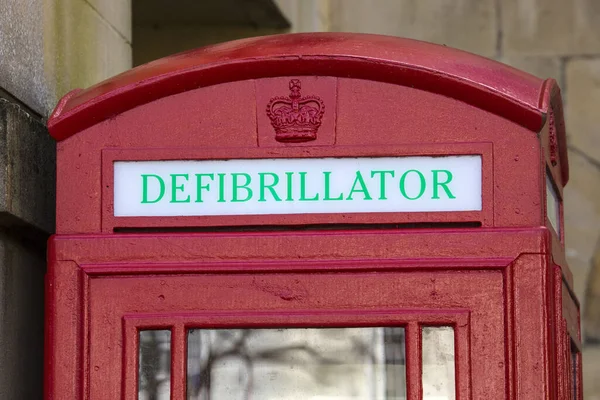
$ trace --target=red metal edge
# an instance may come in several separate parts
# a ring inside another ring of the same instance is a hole
[[[59,101],[57,105],[51,114],[49,118],[49,122],[54,120],[60,118],[66,107],[68,110],[68,104],[70,100],[74,98],[78,94],[84,91],[81,89],[73,89],[63,96]]]
[[[104,120],[136,107],[164,97],[207,86],[233,81],[281,76],[323,75],[371,80],[409,86],[454,98],[509,119],[533,131],[539,131],[543,125],[545,111],[539,107],[543,80],[494,61],[465,52],[419,41],[378,35],[337,33],[311,33],[278,35],[240,40],[181,53],[133,69],[85,90],[72,92],[62,99],[48,121],[49,133],[59,141]]]
[[[566,133],[562,99],[561,92],[556,80],[552,79],[546,79],[543,83],[540,100],[540,107],[542,110],[546,110],[546,113],[552,111],[554,115],[554,126],[550,129],[555,129],[557,137],[561,176],[562,182],[562,186],[566,185],[569,179],[568,153]]]
[[[184,268],[184,264],[202,258],[204,264],[216,259],[220,262],[241,260],[247,263],[251,259],[278,259],[287,257],[295,251],[311,251],[303,257],[322,262],[333,258],[328,248],[341,246],[349,239],[361,239],[362,247],[347,247],[352,252],[343,259],[372,258],[382,248],[389,249],[388,258],[403,258],[415,257],[413,245],[419,243],[435,253],[428,255],[419,254],[418,258],[452,255],[456,259],[456,249],[463,245],[469,249],[468,258],[480,257],[485,251],[488,258],[509,257],[513,259],[524,253],[549,253],[549,237],[547,227],[540,226],[535,228],[484,228],[457,230],[447,229],[440,230],[426,229],[414,231],[386,229],[376,230],[356,230],[241,232],[167,233],[98,234],[53,235],[54,246],[53,259],[73,261],[79,265],[90,264],[113,264],[125,261],[131,265],[152,259],[163,263],[175,261]],[[212,242],[212,246],[206,247],[207,240]],[[170,248],[177,249],[177,252],[166,251]],[[249,242],[253,246],[245,246]]]
[[[77,262],[69,260],[60,260],[57,256],[57,235],[53,235],[49,238],[47,252],[48,268],[45,278],[44,369],[44,399],[50,400],[60,398],[83,398],[85,391],[86,380],[82,363],[86,355],[86,344],[81,333],[86,329],[87,317],[83,312],[86,299],[81,278],[85,278],[80,272]]]
[[[512,290],[510,294],[512,306],[511,313],[513,334],[510,346],[514,361],[511,377],[514,392],[509,398],[522,399],[536,398],[541,399],[554,399],[552,392],[553,381],[556,377],[551,375],[550,363],[552,363],[550,346],[553,345],[548,342],[549,318],[548,292],[553,292],[554,288],[551,285],[551,269],[548,268],[547,248],[549,244],[547,235],[543,243],[545,247],[539,254],[529,253],[522,253],[510,266],[511,271],[510,275]]]
[[[229,275],[253,273],[312,273],[343,272],[358,273],[365,272],[416,271],[425,264],[428,271],[456,270],[471,271],[503,270],[515,260],[511,257],[461,257],[456,259],[422,258],[417,260],[411,259],[390,259],[374,261],[366,258],[354,258],[350,260],[288,261],[227,261],[217,262],[211,261],[199,263],[189,262],[163,262],[154,264],[136,261],[132,262],[98,263],[84,263],[79,267],[90,278],[100,277],[160,275],[199,273],[207,273],[215,275]]]
[[[47,271],[44,278],[45,293],[44,310],[44,380],[43,385],[44,399],[49,400],[53,399],[53,393],[55,377],[55,370],[53,369],[54,359],[52,351],[56,340],[55,329],[55,311],[56,305],[54,285],[54,272],[56,257],[53,236],[47,241]]]

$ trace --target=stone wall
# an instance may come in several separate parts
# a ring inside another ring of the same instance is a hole
[[[74,88],[85,88],[131,67],[131,4],[129,0],[0,0],[0,82],[0,86],[41,116],[47,116],[62,95]]]
[[[270,0],[225,0],[213,1],[179,0],[166,10],[164,0],[132,0],[132,34],[135,45],[133,49],[133,64],[137,66],[175,53],[216,43],[251,37],[283,33],[289,28],[289,24],[275,4]]]
[[[574,275],[576,293],[585,310],[583,328],[589,338],[584,353],[584,364],[586,400],[600,399],[600,381],[593,378],[600,376],[600,349],[594,347],[592,342],[600,342],[600,262],[597,263],[595,274],[590,275],[592,254],[600,238],[600,130],[595,119],[600,112],[600,0],[378,0],[374,1],[354,0],[274,0],[292,23],[292,31],[332,31],[361,32],[402,36],[446,45],[495,59],[543,78],[551,77],[557,80],[562,90],[566,116],[571,177],[565,191],[565,229],[567,258]],[[597,252],[600,261],[600,243]]]
[[[129,0],[0,0],[0,399],[41,399],[43,383],[44,303],[44,284],[46,240],[54,230],[55,186],[55,144],[46,131],[45,120],[61,96],[75,87],[86,87],[129,68],[131,64],[131,19]]]
[[[43,356],[45,241],[54,226],[54,174],[55,158],[54,145],[41,119],[24,106],[0,91],[0,179],[0,361],[0,399],[40,399],[42,394],[43,370]]]
[[[87,87],[130,68],[132,60],[132,0],[0,0],[0,166],[0,351],[0,399],[39,398],[41,373],[42,282],[44,269],[44,240],[53,231],[54,145],[44,130],[45,119],[62,95],[75,87]],[[600,346],[593,347],[593,342],[600,342],[600,261],[590,276],[592,254],[600,237],[600,137],[594,119],[600,108],[600,0],[273,0],[292,25],[291,31],[352,31],[396,35],[444,44],[499,60],[542,77],[555,77],[562,88],[567,121],[571,178],[565,193],[566,246],[569,263],[575,276],[575,290],[585,309],[584,329],[589,339],[584,351],[584,364],[586,400],[600,399],[600,367]],[[259,29],[254,15],[249,24],[217,30],[206,26],[169,26],[170,38],[157,38],[154,24],[141,24],[139,43],[143,62],[156,56],[157,46],[164,53],[244,36],[280,32],[281,21]],[[264,1],[255,2],[258,10],[269,10]],[[187,37],[187,42],[177,39],[180,34]],[[600,260],[600,243],[595,258]],[[146,8],[148,0],[138,0]]]

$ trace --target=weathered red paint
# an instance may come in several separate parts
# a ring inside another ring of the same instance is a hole
[[[59,141],[57,167],[57,234],[50,241],[47,287],[46,397],[50,399],[136,398],[136,332],[139,327],[172,327],[173,336],[173,398],[185,397],[184,328],[191,326],[293,326],[401,324],[407,325],[408,399],[420,399],[418,323],[451,323],[457,331],[457,399],[572,399],[567,349],[572,341],[580,347],[579,311],[561,241],[545,216],[546,169],[555,181],[559,198],[569,175],[560,93],[553,79],[544,81],[495,62],[441,46],[382,36],[347,34],[306,34],[247,39],[185,53],[139,67],[84,91],[73,91],[62,100],[48,122],[51,135]],[[481,154],[483,163],[483,209],[477,212],[289,215],[261,216],[126,218],[113,216],[113,160],[297,158],[434,155]],[[315,140],[298,143],[277,142],[266,108],[272,97],[288,96],[290,79],[302,81],[302,96],[317,95],[326,108]],[[243,232],[250,225],[261,232]]]

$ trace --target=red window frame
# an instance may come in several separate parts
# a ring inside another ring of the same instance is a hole
[[[275,328],[316,327],[320,328],[337,327],[405,327],[407,399],[422,398],[422,327],[437,326],[451,326],[454,331],[455,369],[455,383],[457,399],[470,399],[469,379],[470,375],[469,309],[446,310],[399,309],[392,311],[339,310],[321,313],[299,312],[261,312],[253,313],[231,312],[212,312],[181,314],[132,314],[123,316],[123,373],[123,391],[125,400],[136,398],[138,389],[139,347],[139,332],[143,330],[158,329],[171,331],[171,398],[176,399],[186,399],[186,378],[187,330],[192,329]]]

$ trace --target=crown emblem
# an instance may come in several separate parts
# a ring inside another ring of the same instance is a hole
[[[325,108],[324,103],[318,96],[307,96],[301,97],[300,91],[301,87],[301,83],[299,79],[292,79],[289,83],[290,94],[288,98],[284,97],[275,97],[271,99],[267,106],[267,114],[276,133],[276,140],[280,142],[302,142],[315,140],[318,129],[320,127]]]

